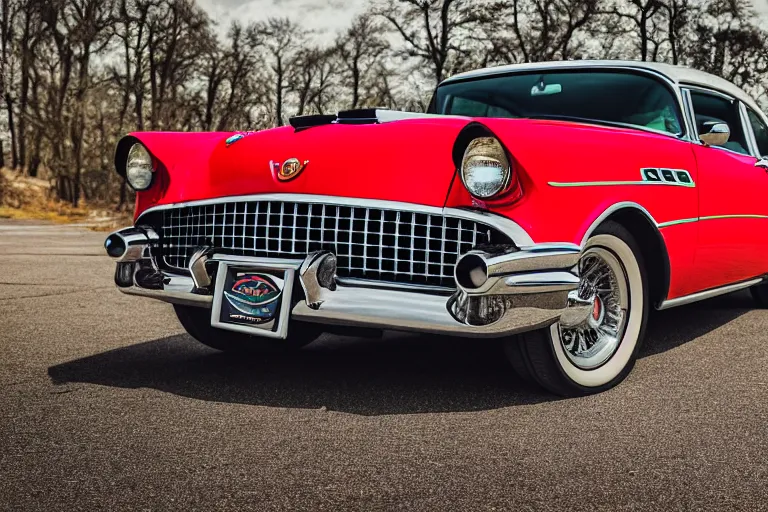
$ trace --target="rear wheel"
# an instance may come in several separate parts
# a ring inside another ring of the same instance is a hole
[[[291,322],[287,339],[271,339],[213,328],[210,324],[210,311],[205,309],[177,305],[173,305],[178,319],[189,335],[205,345],[218,350],[228,352],[280,352],[298,349],[316,340],[323,332],[319,326],[297,322]]]
[[[620,224],[609,221],[602,225],[589,240],[579,264],[581,279],[579,298],[593,298],[592,312],[582,324],[567,328],[557,323],[548,328],[530,332],[512,338],[506,342],[506,353],[521,377],[531,379],[553,393],[564,396],[578,396],[596,393],[612,388],[625,379],[633,367],[643,339],[649,311],[648,284],[640,249],[634,237]]]

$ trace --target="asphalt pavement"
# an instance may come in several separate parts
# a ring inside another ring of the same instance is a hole
[[[0,510],[441,510],[768,510],[768,311],[754,310],[749,294],[742,292],[654,315],[642,356],[628,380],[614,390],[589,398],[560,400],[515,379],[496,342],[393,334],[375,340],[327,335],[295,355],[234,357],[207,349],[184,334],[169,305],[122,295],[112,286],[113,264],[102,252],[104,234],[77,227],[0,220]]]

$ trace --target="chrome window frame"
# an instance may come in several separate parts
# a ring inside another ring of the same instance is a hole
[[[761,154],[759,149],[753,127],[748,115],[748,111],[752,111],[765,126],[768,127],[768,116],[764,115],[761,110],[756,110],[747,105],[742,102],[744,116],[746,125],[748,126],[750,133],[750,138],[754,145],[754,155],[758,160],[768,158],[768,154],[764,155]]]
[[[756,137],[749,118],[747,107],[743,102],[739,101],[739,109],[742,120],[742,125],[746,135],[751,155],[760,158]]]
[[[756,157],[754,137],[752,130],[746,115],[745,105],[742,101],[728,94],[716,89],[686,84],[681,84],[680,86],[686,106],[686,111],[692,125],[695,137],[691,142],[701,146],[710,147],[745,157]],[[693,92],[714,96],[729,101],[737,107],[739,112],[739,119],[746,138],[748,153],[743,153],[721,146],[707,146],[699,137],[698,129],[695,122],[695,112],[691,92]]]

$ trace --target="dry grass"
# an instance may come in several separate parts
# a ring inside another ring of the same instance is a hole
[[[28,177],[3,168],[0,172],[0,218],[15,219],[28,219],[44,221],[60,224],[69,224],[73,223],[84,224],[90,228],[99,231],[109,231],[132,224],[132,217],[127,213],[119,213],[102,208],[97,208],[85,206],[74,208],[68,203],[52,198],[50,191],[50,185],[47,181]]]

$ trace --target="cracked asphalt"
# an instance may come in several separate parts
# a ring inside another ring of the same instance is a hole
[[[377,340],[327,336],[294,356],[233,357],[205,348],[184,334],[168,305],[121,295],[112,285],[113,265],[100,248],[104,235],[81,228],[0,220],[0,510],[534,510],[768,510],[768,312],[754,309],[748,293],[738,293],[655,315],[642,356],[629,380],[610,392],[582,399],[558,400],[513,378],[496,342],[389,334]]]

